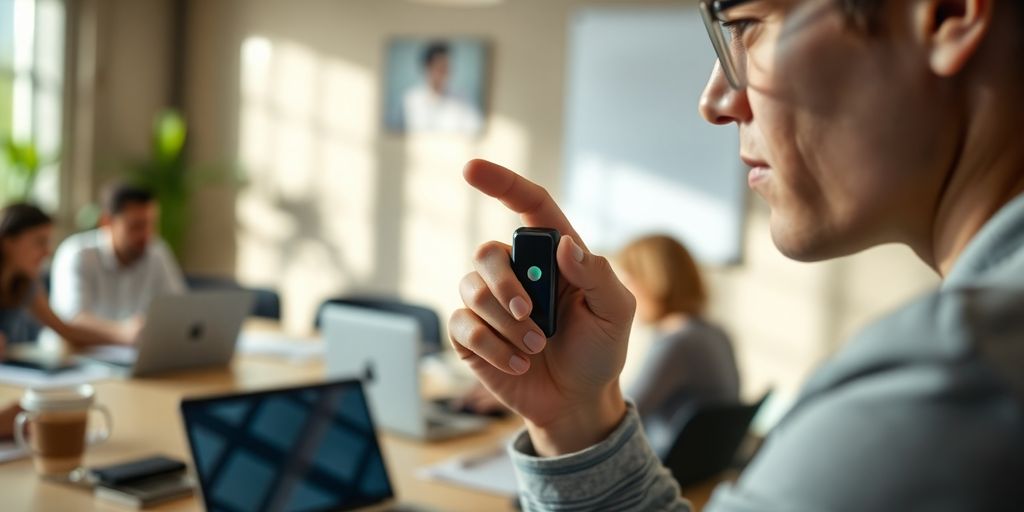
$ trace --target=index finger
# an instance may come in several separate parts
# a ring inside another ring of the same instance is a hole
[[[525,226],[532,227],[544,227],[557,229],[561,234],[571,236],[585,251],[587,249],[565,215],[545,189],[503,166],[481,159],[474,159],[467,163],[463,171],[464,179],[472,186],[487,195],[501,201],[506,207],[520,215]]]

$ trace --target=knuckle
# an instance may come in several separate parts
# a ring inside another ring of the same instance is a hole
[[[500,243],[495,241],[491,241],[483,244],[478,247],[474,255],[474,259],[477,261],[483,261],[492,258],[496,254],[502,251]]]
[[[471,272],[464,277],[460,283],[459,290],[462,297],[467,306],[472,306],[477,295],[481,293],[481,289],[486,289],[486,287],[482,280],[475,272]]]
[[[635,295],[623,286],[622,289],[624,296],[624,302],[630,312],[631,316],[635,314],[636,306],[636,299]]]
[[[592,258],[592,265],[595,270],[600,273],[604,274],[613,273],[612,266],[610,262],[606,257],[598,255],[594,255]]]
[[[490,335],[489,330],[484,326],[478,325],[469,329],[467,333],[466,346],[475,352],[484,346],[487,339]]]
[[[468,298],[471,307],[477,310],[480,310],[489,305],[492,297],[490,290],[485,285],[476,284],[469,289]]]
[[[449,324],[452,328],[448,330],[453,331],[464,320],[466,310],[462,308],[454,310],[449,319]]]
[[[460,282],[460,288],[463,288],[470,284],[475,282],[480,279],[476,271],[470,271],[461,278]]]

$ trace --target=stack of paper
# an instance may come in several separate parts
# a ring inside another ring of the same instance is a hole
[[[23,449],[17,446],[15,442],[11,441],[2,441],[0,444],[0,463],[2,463],[22,459],[27,457],[31,454],[27,449]]]
[[[418,474],[421,478],[446,482],[476,490],[509,497],[515,497],[519,491],[513,465],[504,445],[500,445],[484,452],[458,456],[435,465],[419,469]]]
[[[321,340],[297,339],[278,334],[262,332],[245,332],[240,335],[237,347],[237,351],[242,354],[267,356],[280,358],[297,363],[323,359],[326,350],[325,343]]]
[[[0,383],[19,387],[40,389],[73,386],[107,379],[114,376],[114,370],[100,365],[85,365],[53,373],[40,370],[10,366],[0,366]]]

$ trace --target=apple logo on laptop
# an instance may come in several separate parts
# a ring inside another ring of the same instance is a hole
[[[197,323],[192,325],[189,329],[188,336],[190,341],[197,342],[201,340],[204,334],[204,327],[202,323]]]

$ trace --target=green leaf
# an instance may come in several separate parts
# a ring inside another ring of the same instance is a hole
[[[155,148],[157,161],[163,164],[174,162],[180,158],[187,135],[187,126],[182,116],[176,110],[165,110],[157,118],[154,126]]]

